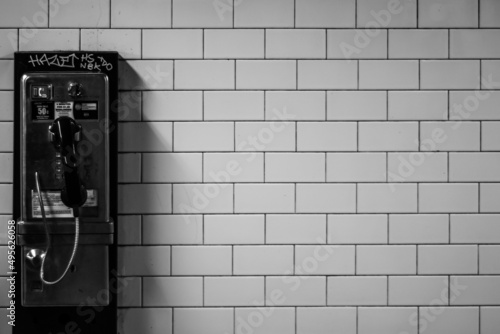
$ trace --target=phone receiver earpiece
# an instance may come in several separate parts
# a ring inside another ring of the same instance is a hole
[[[87,198],[87,192],[84,186],[80,185],[79,189],[77,186],[68,186],[68,177],[70,176],[65,173],[64,175],[65,181],[65,185],[61,191],[61,199],[63,203],[67,206],[71,208],[80,207],[86,202]],[[75,176],[78,177],[78,175]],[[70,182],[73,183],[73,181]]]

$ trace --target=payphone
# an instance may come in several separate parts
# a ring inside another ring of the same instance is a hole
[[[115,234],[116,212],[116,111],[112,107],[117,105],[117,54],[110,52],[65,52],[43,53],[16,53],[16,112],[15,119],[16,165],[14,210],[17,220],[17,246],[16,257],[21,266],[17,268],[20,279],[17,301],[25,316],[43,322],[35,309],[51,308],[50,315],[58,314],[56,321],[75,319],[75,323],[82,322],[82,317],[76,317],[83,307],[106,308],[116,308],[116,291],[112,291],[110,284],[116,277],[116,239]],[[91,332],[100,334],[102,327]]]

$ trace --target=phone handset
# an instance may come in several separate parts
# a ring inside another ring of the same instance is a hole
[[[60,153],[62,161],[63,169],[64,186],[61,192],[61,201],[67,206],[74,209],[74,211],[78,211],[77,208],[83,205],[87,198],[87,193],[85,187],[81,182],[78,173],[78,159],[76,147],[81,138],[82,127],[71,118],[66,116],[63,116],[56,119],[49,128],[49,138],[56,150]]]
[[[79,207],[85,203],[87,198],[87,192],[79,177],[78,168],[77,144],[81,139],[82,127],[71,118],[66,116],[63,116],[56,119],[49,128],[49,139],[60,154],[62,160],[63,170],[64,186],[61,190],[61,201],[68,207],[72,208],[75,219],[75,236],[73,250],[67,265],[64,271],[59,278],[53,281],[46,280],[44,276],[44,265],[50,246],[50,239],[42,195],[40,189],[40,184],[37,171],[35,174],[35,178],[42,216],[45,227],[47,242],[46,249],[42,257],[42,261],[40,271],[40,278],[43,283],[50,285],[56,284],[64,278],[72,264],[76,253],[79,241]]]

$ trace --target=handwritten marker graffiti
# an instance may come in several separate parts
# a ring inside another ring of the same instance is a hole
[[[30,55],[30,59],[28,62],[34,67],[40,66],[44,66],[64,68],[75,68],[77,67],[89,70],[95,70],[99,72],[103,69],[109,71],[113,69],[113,65],[107,61],[104,57],[100,56],[95,58],[93,54],[85,54],[80,57],[75,54],[71,54],[66,56],[60,55],[47,56],[47,54],[39,55]]]
[[[33,67],[46,65],[47,66],[51,66],[71,68],[75,68],[74,60],[79,57],[74,54],[67,56],[56,55],[49,57],[44,53],[40,58],[36,54],[34,59],[30,54],[30,58],[29,63],[33,65]]]

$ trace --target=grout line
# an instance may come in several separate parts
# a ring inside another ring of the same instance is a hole
[[[327,121],[328,119],[328,93],[325,89],[324,94],[325,94],[324,98],[325,106],[324,117],[324,121]]]
[[[295,0],[294,1],[294,26],[293,28],[295,29],[297,25],[297,8],[296,10],[297,5],[297,1]]]
[[[175,72],[176,64],[176,60],[175,58],[172,62],[172,91],[173,91],[177,90],[175,88]]]
[[[299,122],[297,121],[294,122],[288,121],[294,125],[295,134],[294,143],[295,146],[293,151],[295,152],[299,152],[298,149],[298,128]]]
[[[201,56],[195,57],[179,57],[159,56],[142,58],[142,60],[154,61],[170,61],[179,60],[193,62],[193,63],[205,60],[209,60],[213,61],[220,60],[231,60],[261,62],[265,61],[274,62],[280,61],[284,62],[301,61],[325,62],[325,60],[330,61],[360,62],[371,61],[381,63],[393,61],[409,62],[412,63],[420,61],[434,61],[438,62],[459,61],[472,62],[481,60],[477,58],[473,59],[469,58],[455,57],[451,59],[447,58],[416,58],[412,59],[395,57],[390,59],[382,58],[347,58],[340,57],[326,59],[322,56],[318,57],[284,58],[286,57],[267,58],[267,54],[261,57],[236,57],[238,56],[228,57],[221,56],[213,57],[206,57]],[[362,88],[351,88],[349,85],[344,87],[325,87],[303,88],[301,90],[309,91],[326,90],[336,90],[341,91],[348,90],[355,91],[360,90],[373,91],[386,90],[388,89],[398,91],[414,91],[419,89],[413,88],[396,88],[392,86],[388,87]],[[452,91],[476,91],[477,87],[461,87],[459,88],[447,88]],[[124,62],[141,60],[140,57],[129,56],[131,57],[121,58],[118,61]],[[246,88],[242,90],[295,90],[288,88],[269,88],[248,89]],[[444,91],[446,88],[438,87],[440,88],[422,88],[421,91]],[[495,57],[480,59],[484,61],[496,61],[500,60],[500,56]],[[161,89],[141,88],[141,90],[163,90]],[[1,60],[13,60],[13,57],[6,57]],[[500,88],[491,87],[487,90],[500,90]],[[144,31],[149,30],[145,28],[140,29]],[[80,28],[83,30],[90,30],[85,28]],[[193,90],[191,89],[180,89],[183,90]],[[55,51],[45,51],[50,53]],[[112,29],[116,31],[121,29]],[[128,90],[119,88],[119,90]],[[166,91],[171,89],[162,89]],[[1,90],[9,90],[5,88]]]
[[[201,220],[202,236],[202,245],[205,245],[205,215],[201,215]]]
[[[294,322],[295,332],[293,333],[298,333],[297,320],[297,312],[298,306],[295,306],[294,309]],[[326,296],[326,293],[325,294]]]
[[[267,121],[267,104],[266,106],[267,100],[267,91],[263,91],[262,93],[263,99],[263,111],[262,120],[259,119],[258,121]]]
[[[326,183],[328,179],[328,159],[327,152],[325,152],[324,155],[325,166],[324,171],[324,181],[322,181]]]
[[[79,31],[79,37],[78,35],[79,41],[79,49],[77,50],[82,51],[82,39],[81,37],[82,33],[82,29],[78,29]],[[19,40],[19,35],[18,38]],[[142,46],[141,47],[142,49]]]
[[[421,307],[417,305],[416,307],[417,309],[417,321],[416,319],[417,325],[417,329],[416,333],[421,333],[420,328],[420,309]]]
[[[144,153],[140,152],[142,153],[138,153],[140,161],[140,172],[139,177],[141,185],[143,182],[144,184]]]
[[[385,152],[385,166],[386,174],[386,178],[385,182],[389,183],[389,153],[387,152]]]
[[[267,182],[266,178],[267,180],[266,171],[266,162],[269,152],[264,152],[262,153],[263,159],[263,183],[265,183]]]
[[[483,1],[479,0],[477,1],[478,7],[478,14],[477,12],[478,19],[478,23],[477,27],[478,29],[481,28],[481,2]]]
[[[451,29],[448,29],[448,59],[451,59]]]
[[[357,264],[358,248],[357,250],[358,246],[356,243],[354,246],[354,276],[357,276]]]
[[[448,213],[447,215],[448,219],[448,244],[451,244],[451,214]]]
[[[451,182],[450,181],[450,152],[446,152],[447,166],[447,183]]]
[[[359,91],[360,89],[360,60],[354,60],[356,61],[357,71],[357,86],[356,90]]]
[[[358,27],[358,0],[355,0],[354,3],[354,25],[353,29],[357,29]]]
[[[170,214],[171,214],[175,211],[174,208],[174,186],[176,186],[172,184],[171,187],[171,193],[170,191],[171,197],[171,210]]]
[[[362,89],[343,87],[335,88],[335,91],[342,92],[375,92],[388,89],[392,92],[441,92],[444,90],[448,90],[451,92],[470,92],[472,93],[478,89],[475,88],[469,88],[465,89],[461,88],[451,88],[445,89],[441,88],[409,89],[406,88],[402,89],[398,88],[398,89],[387,87],[366,88]],[[260,92],[264,91],[279,92],[297,92],[297,88],[283,87],[278,87],[274,88],[235,88],[239,91],[256,91]],[[194,88],[186,88],[174,89],[176,91],[191,91],[208,90],[216,92],[219,91],[234,91],[234,88],[219,88],[201,87],[202,86]],[[328,87],[316,87],[314,88],[305,88],[299,89],[299,91],[310,92],[332,89]],[[151,91],[155,92],[168,91],[172,91],[173,89],[166,89],[158,88],[160,89],[144,88],[146,89],[139,89],[146,92]],[[201,59],[176,59],[172,61],[182,60],[193,61],[195,62],[203,60]],[[137,89],[119,89],[119,92],[128,91],[140,91]],[[13,91],[13,89],[0,88],[0,91]],[[500,88],[493,88],[489,91],[499,92]],[[167,59],[148,59],[146,60],[152,60],[163,61]],[[244,60],[256,60],[254,59],[237,59],[238,62]],[[6,58],[1,60],[14,60],[12,59]],[[277,58],[270,61],[279,61]],[[312,60],[310,59],[301,59],[301,61],[306,60]],[[209,59],[212,60],[222,60],[220,59]],[[315,59],[312,61],[316,61],[319,59]],[[429,119],[433,121],[437,119]],[[263,61],[262,59],[257,61]],[[290,61],[289,59],[285,61]]]
[[[423,61],[419,59],[418,61],[417,59],[418,73],[418,88],[419,92],[421,89],[421,85],[422,81],[421,76],[422,76],[421,71],[421,61]]]
[[[295,72],[296,76],[296,81],[295,90],[300,90],[298,89],[299,77],[299,66],[298,61],[300,60],[296,59],[295,61],[296,65],[295,68],[296,74]]]
[[[171,18],[170,28],[173,28],[174,24],[173,26],[174,20],[174,14],[173,16],[174,10],[174,0],[171,0],[171,10],[170,14]]]
[[[236,122],[233,122],[233,152],[237,152],[236,135]]]
[[[422,148],[422,137],[421,139],[422,126],[421,121],[417,121],[417,142],[418,140],[417,147],[417,152],[421,152]]]
[[[235,316],[236,311],[236,307],[233,307],[233,333],[237,334],[235,333],[237,333],[236,330],[236,314]]]
[[[355,306],[351,304],[342,304],[336,305],[328,305],[329,307],[342,308],[353,308],[358,307],[370,309],[369,308],[393,307],[409,309],[418,307],[415,305],[401,305],[397,306],[393,305],[365,305]],[[289,305],[272,305],[278,309],[283,309],[296,307],[303,308],[313,308],[324,307],[326,306],[312,305],[301,305],[297,306]],[[191,309],[195,306],[166,306],[162,305],[160,306],[149,306],[146,308],[157,309],[171,308],[178,309]],[[207,305],[207,308],[220,309],[232,309],[232,306],[223,306]],[[454,308],[470,308],[472,305],[455,305],[455,304],[451,306]],[[246,306],[240,305],[235,307],[239,309],[244,308],[251,308],[251,305]],[[119,309],[125,309],[129,307],[124,306],[120,306]],[[432,306],[426,305],[421,307],[430,307]],[[259,306],[256,306],[262,308],[265,306]],[[492,305],[492,307],[496,307],[496,305]],[[477,305],[471,307],[478,307]],[[133,277],[132,275],[127,277]],[[271,306],[269,303],[267,306]],[[197,306],[198,308],[201,306]]]
[[[390,104],[389,97],[389,92],[388,90],[384,91],[386,92],[386,117],[385,121],[390,121],[389,118],[389,102]]]
[[[327,60],[328,58],[328,31],[327,29],[323,29],[321,30],[325,32],[324,38],[325,50],[324,58],[321,59]]]
[[[419,275],[419,245],[417,245],[419,244],[415,245],[416,257],[416,271],[415,275]]]
[[[386,276],[386,305],[384,305],[384,307],[388,307],[389,305],[389,276]]]
[[[235,60],[233,60],[234,76],[234,89],[236,92],[237,88],[237,61]]]
[[[355,183],[355,213],[356,215],[359,211],[359,183]]]
[[[175,126],[177,122],[172,122],[172,142],[171,146],[172,148],[171,152],[173,153],[176,152],[175,147]]]
[[[204,178],[205,172],[205,166],[204,162],[205,160],[205,156],[206,152],[201,152],[202,157],[201,162],[202,166],[201,167],[201,183],[205,183],[205,176]]]
[[[233,29],[230,27],[216,27],[208,26],[202,27],[198,26],[182,27],[128,27],[122,26],[124,27],[112,27],[113,30],[129,30],[134,29],[157,30],[169,30],[173,29],[178,30],[208,29],[213,30],[228,31]],[[314,30],[323,29],[343,31],[348,30],[366,30],[366,27],[361,27],[357,28],[351,27],[338,27],[310,26],[312,27],[303,26],[296,29],[307,30]],[[278,26],[274,27],[270,26],[266,26],[256,25],[257,26],[235,27],[234,30],[256,30],[260,29],[283,30],[294,30],[294,27]],[[450,28],[446,27],[420,27],[417,29],[423,31],[446,30],[450,29],[457,30],[478,30],[477,28],[455,26]],[[388,30],[387,29],[403,31],[414,30],[418,30],[414,27],[379,27],[371,26],[370,29]],[[9,26],[3,26],[2,29],[32,29],[28,26],[22,27],[15,25],[11,25]],[[109,30],[109,27],[105,26],[106,27],[80,27],[83,29],[93,29]],[[78,29],[78,26],[71,26],[69,27],[50,27],[50,29]],[[479,30],[486,30],[500,31],[500,27],[486,27]],[[39,29],[49,29],[46,27],[35,27]]]
[[[140,300],[140,306],[143,307],[144,307],[144,277],[141,277],[139,278],[140,282],[140,289],[141,293]],[[173,318],[173,315],[172,316]]]
[[[419,1],[417,0],[416,3],[416,29],[419,29],[419,24],[420,26],[419,21]]]
[[[477,304],[478,312],[478,333],[482,333],[481,330],[481,316],[482,310],[484,306],[478,305]]]
[[[422,274],[418,275],[412,274],[389,274],[385,273],[383,274],[364,274],[356,275],[358,277],[369,278],[373,277],[380,278],[394,277],[403,278],[413,278],[416,276],[429,278],[438,276],[447,278],[448,274],[437,273]],[[162,275],[149,275],[145,276],[133,275],[127,275],[127,277],[148,278],[162,278],[166,277],[173,278],[222,278],[233,277],[226,274],[213,275],[197,274],[189,274],[184,275],[174,275],[170,276]],[[243,274],[237,274],[232,278],[243,278],[268,277],[278,278],[289,277],[291,276],[289,272],[286,274]],[[322,278],[326,276],[330,278],[351,278],[355,275],[350,274],[331,275],[329,274],[318,274],[316,275],[295,275],[298,276],[302,276],[308,278]],[[466,274],[450,274],[453,276],[471,276],[478,277],[478,275],[474,273],[468,273]],[[499,276],[494,274],[481,275],[484,276]],[[470,244],[465,244],[462,246],[470,246]],[[455,305],[458,306],[468,306],[466,305]],[[275,246],[284,246],[282,244]],[[306,245],[310,247],[315,245]],[[362,305],[366,307],[370,305]],[[263,246],[261,244],[257,247]],[[179,246],[185,246],[184,244]],[[212,245],[208,246],[212,248]],[[280,306],[279,304],[274,306]],[[227,246],[228,244],[222,246]],[[122,275],[121,277],[126,277]]]
[[[416,212],[417,214],[421,213],[420,210],[420,187],[421,183],[419,182],[417,182],[416,187],[417,202],[416,205]]]
[[[482,80],[483,82],[482,77],[483,65],[483,61],[481,58],[479,61],[479,86],[478,90],[481,90],[482,88]]]
[[[267,214],[264,214],[264,243],[262,244],[267,245]]]
[[[143,53],[144,47],[144,30],[142,29],[139,31],[141,32],[140,35],[140,42],[141,46],[140,55],[140,59],[144,59],[144,51]],[[172,64],[172,70],[173,68],[173,62]],[[175,87],[171,88],[174,89],[174,88]]]
[[[120,247],[125,247],[130,246],[134,247],[139,246],[178,246],[182,247],[189,246],[221,246],[226,247],[230,245],[226,243],[210,243],[204,244],[200,243],[190,243],[168,244],[161,243],[159,244],[155,243],[141,244],[120,245]],[[416,244],[414,243],[399,243],[393,242],[389,244],[377,242],[373,243],[339,244],[329,242],[328,246],[384,246],[411,246]],[[441,242],[437,243],[422,243],[417,245],[426,247],[429,246],[470,246],[475,244],[460,242],[462,243],[456,243]],[[276,243],[257,244],[255,243],[242,243],[234,245],[236,246],[290,246],[290,244]],[[304,243],[296,243],[297,246],[313,246],[318,244]],[[480,246],[498,246],[498,243],[481,243]],[[359,276],[382,276],[385,274],[361,274]],[[240,216],[257,215],[259,214],[237,214],[234,216]],[[416,276],[412,274],[399,274],[396,276]],[[434,276],[437,274],[419,274],[422,276]],[[319,274],[315,275],[311,274],[306,276],[325,276],[325,274]],[[255,274],[246,274],[244,275],[236,275],[239,276],[255,276]],[[349,274],[342,274],[334,276],[353,276]],[[147,277],[162,276],[160,275],[148,275]],[[226,275],[209,275],[218,277],[225,276]],[[183,276],[190,277],[189,275],[175,275],[178,276]],[[282,275],[274,274],[274,276],[284,276]],[[161,215],[164,216],[169,213],[165,213]],[[291,213],[283,213],[283,215],[289,214]],[[128,215],[119,215],[123,217]],[[199,275],[190,275],[193,276],[201,276]],[[378,215],[374,213],[370,215]],[[311,215],[310,213],[306,215]]]
[[[356,325],[355,323],[356,329],[356,334],[359,334],[359,306],[356,306]]]
[[[263,50],[264,52],[263,59],[266,59],[267,55],[267,27],[266,29],[262,29],[263,33],[263,44],[264,42]]]
[[[360,122],[358,121],[356,121],[356,148],[355,152],[360,152],[359,148],[360,144]]]
[[[389,47],[390,39],[390,29],[387,29],[385,30],[386,34],[387,43],[386,48],[387,46],[386,53],[386,59],[388,59],[389,61],[390,57]]]
[[[173,246],[169,246],[170,252],[170,276],[172,276],[173,270]]]
[[[264,308],[266,306],[266,302],[267,288],[267,276],[265,275],[263,276],[264,284],[264,299],[263,304]]]
[[[387,228],[387,245],[388,245],[392,244],[390,242],[390,219],[389,214],[386,214]]]
[[[144,91],[139,91],[140,101],[140,105],[141,109],[140,110],[139,121],[142,122],[144,121],[143,116],[144,112]],[[172,129],[173,127],[173,122],[172,124]],[[173,142],[172,145],[173,147]]]
[[[329,222],[329,214],[325,214],[326,226],[325,231],[326,229],[325,245],[327,246],[329,243],[329,238],[328,234],[329,230],[328,228]]]
[[[202,59],[208,59],[206,58],[205,45],[205,37],[206,39],[205,33],[205,29],[202,29]]]
[[[113,5],[112,7],[113,0],[110,0],[110,6],[109,21],[109,26],[110,30],[112,26],[112,19]]]
[[[450,90],[447,90],[447,105],[446,114],[447,118],[443,121],[449,121],[450,119],[451,114],[450,111],[451,107],[450,98]]]
[[[450,288],[451,282],[451,275],[448,275],[448,306],[451,306],[451,286]]]
[[[476,214],[480,214],[481,213],[480,202],[481,197],[480,196],[480,184],[482,184],[478,181],[479,182],[475,182],[471,184],[476,184],[477,186],[478,194],[478,198],[477,209]]]
[[[207,91],[203,90],[201,92],[201,98],[202,102],[201,100],[202,112],[202,118],[201,116],[202,120],[200,121],[204,122],[206,121],[205,118],[205,96],[206,92]]]
[[[480,275],[480,245],[478,244],[476,244],[477,248],[477,275]]]
[[[294,213],[297,213],[297,183],[294,183]]]

